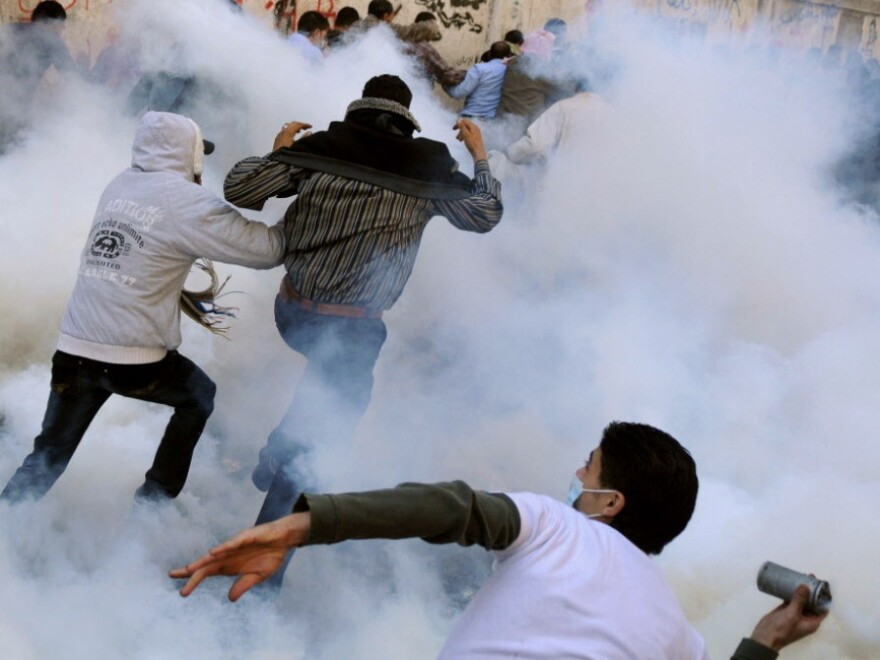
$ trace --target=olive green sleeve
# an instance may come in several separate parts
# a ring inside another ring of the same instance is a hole
[[[731,659],[732,660],[775,660],[778,656],[777,652],[766,646],[749,638],[743,638]]]
[[[392,489],[336,495],[321,495],[303,494],[294,506],[294,512],[311,511],[311,532],[305,545],[338,543],[345,540],[421,538],[430,543],[457,543],[464,546],[478,544],[489,550],[500,550],[508,547],[520,533],[520,518],[516,506],[507,495],[476,491],[461,480],[447,483],[425,484],[406,483]]]

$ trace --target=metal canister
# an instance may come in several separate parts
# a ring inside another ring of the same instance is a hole
[[[817,614],[822,614],[828,612],[832,601],[832,597],[829,583],[814,576],[798,572],[768,561],[763,564],[757,576],[757,586],[760,591],[787,601],[790,601],[796,589],[801,585],[807,586],[810,591],[810,596],[805,609]]]

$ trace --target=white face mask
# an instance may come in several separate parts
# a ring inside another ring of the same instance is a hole
[[[567,495],[566,502],[568,506],[574,507],[577,500],[583,492],[600,493],[611,493],[618,492],[614,489],[596,489],[584,488],[582,482],[576,474],[572,479]],[[602,514],[583,514],[590,518],[596,518],[601,517]]]

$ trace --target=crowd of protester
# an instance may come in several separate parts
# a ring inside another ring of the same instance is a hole
[[[697,498],[696,465],[687,450],[668,434],[646,424],[612,423],[573,479],[567,503],[536,494],[491,494],[459,482],[344,495],[304,495],[316,479],[303,459],[320,443],[350,439],[371,398],[374,368],[387,334],[383,315],[399,298],[411,273],[425,225],[439,215],[461,230],[489,233],[503,218],[499,170],[547,159],[579,124],[607,107],[572,63],[583,54],[568,38],[566,22],[555,17],[534,32],[509,31],[465,70],[450,66],[432,44],[443,35],[434,14],[422,11],[411,25],[400,25],[390,1],[372,0],[364,17],[351,7],[340,8],[333,26],[321,12],[304,11],[287,40],[304,62],[317,66],[371,30],[388,29],[424,76],[462,104],[454,130],[473,158],[473,177],[461,174],[444,141],[413,137],[421,128],[411,109],[412,89],[396,75],[370,78],[340,120],[313,134],[308,123],[292,119],[280,128],[269,155],[243,158],[226,175],[223,200],[201,187],[204,159],[213,149],[189,114],[193,98],[212,84],[180,69],[138,71],[136,48],[111,42],[91,68],[74,62],[60,35],[67,14],[59,2],[40,2],[28,23],[13,26],[3,35],[2,74],[17,94],[2,101],[0,148],[12,147],[27,128],[21,121],[47,68],[73,73],[126,94],[128,112],[139,117],[131,167],[110,182],[101,199],[83,251],[77,280],[63,317],[44,422],[33,448],[0,494],[9,505],[45,496],[64,472],[94,416],[112,394],[163,404],[174,410],[136,499],[151,506],[176,497],[184,487],[194,450],[213,407],[216,387],[207,374],[179,353],[181,309],[210,326],[211,295],[195,300],[182,288],[187,274],[200,257],[257,268],[284,267],[275,307],[275,322],[285,343],[307,359],[307,368],[287,411],[260,451],[251,480],[266,496],[255,526],[170,575],[187,579],[184,596],[211,575],[240,575],[229,596],[234,600],[259,583],[277,590],[294,548],[349,539],[419,537],[434,543],[478,544],[498,554],[499,568],[462,616],[441,656],[452,658],[511,657],[706,658],[705,643],[687,621],[675,595],[651,559],[687,527]],[[817,630],[825,616],[809,610],[804,588],[763,618],[733,656],[742,660],[774,659],[781,648]],[[272,227],[247,219],[235,208],[259,209],[271,197],[293,198],[281,222]],[[870,63],[847,63],[847,83],[874,90]],[[878,171],[875,151],[848,167]],[[488,150],[483,136],[501,125],[505,138]]]

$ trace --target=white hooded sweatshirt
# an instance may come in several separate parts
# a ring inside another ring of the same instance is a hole
[[[157,362],[181,343],[179,296],[195,260],[201,257],[264,270],[281,264],[286,244],[281,223],[273,227],[246,219],[232,207],[194,181],[194,174],[200,173],[203,148],[199,128],[188,118],[171,113],[147,112],[142,119],[135,136],[132,151],[132,166],[114,179],[103,192],[81,259],[78,277],[62,321],[58,350],[107,363],[134,364]]]

